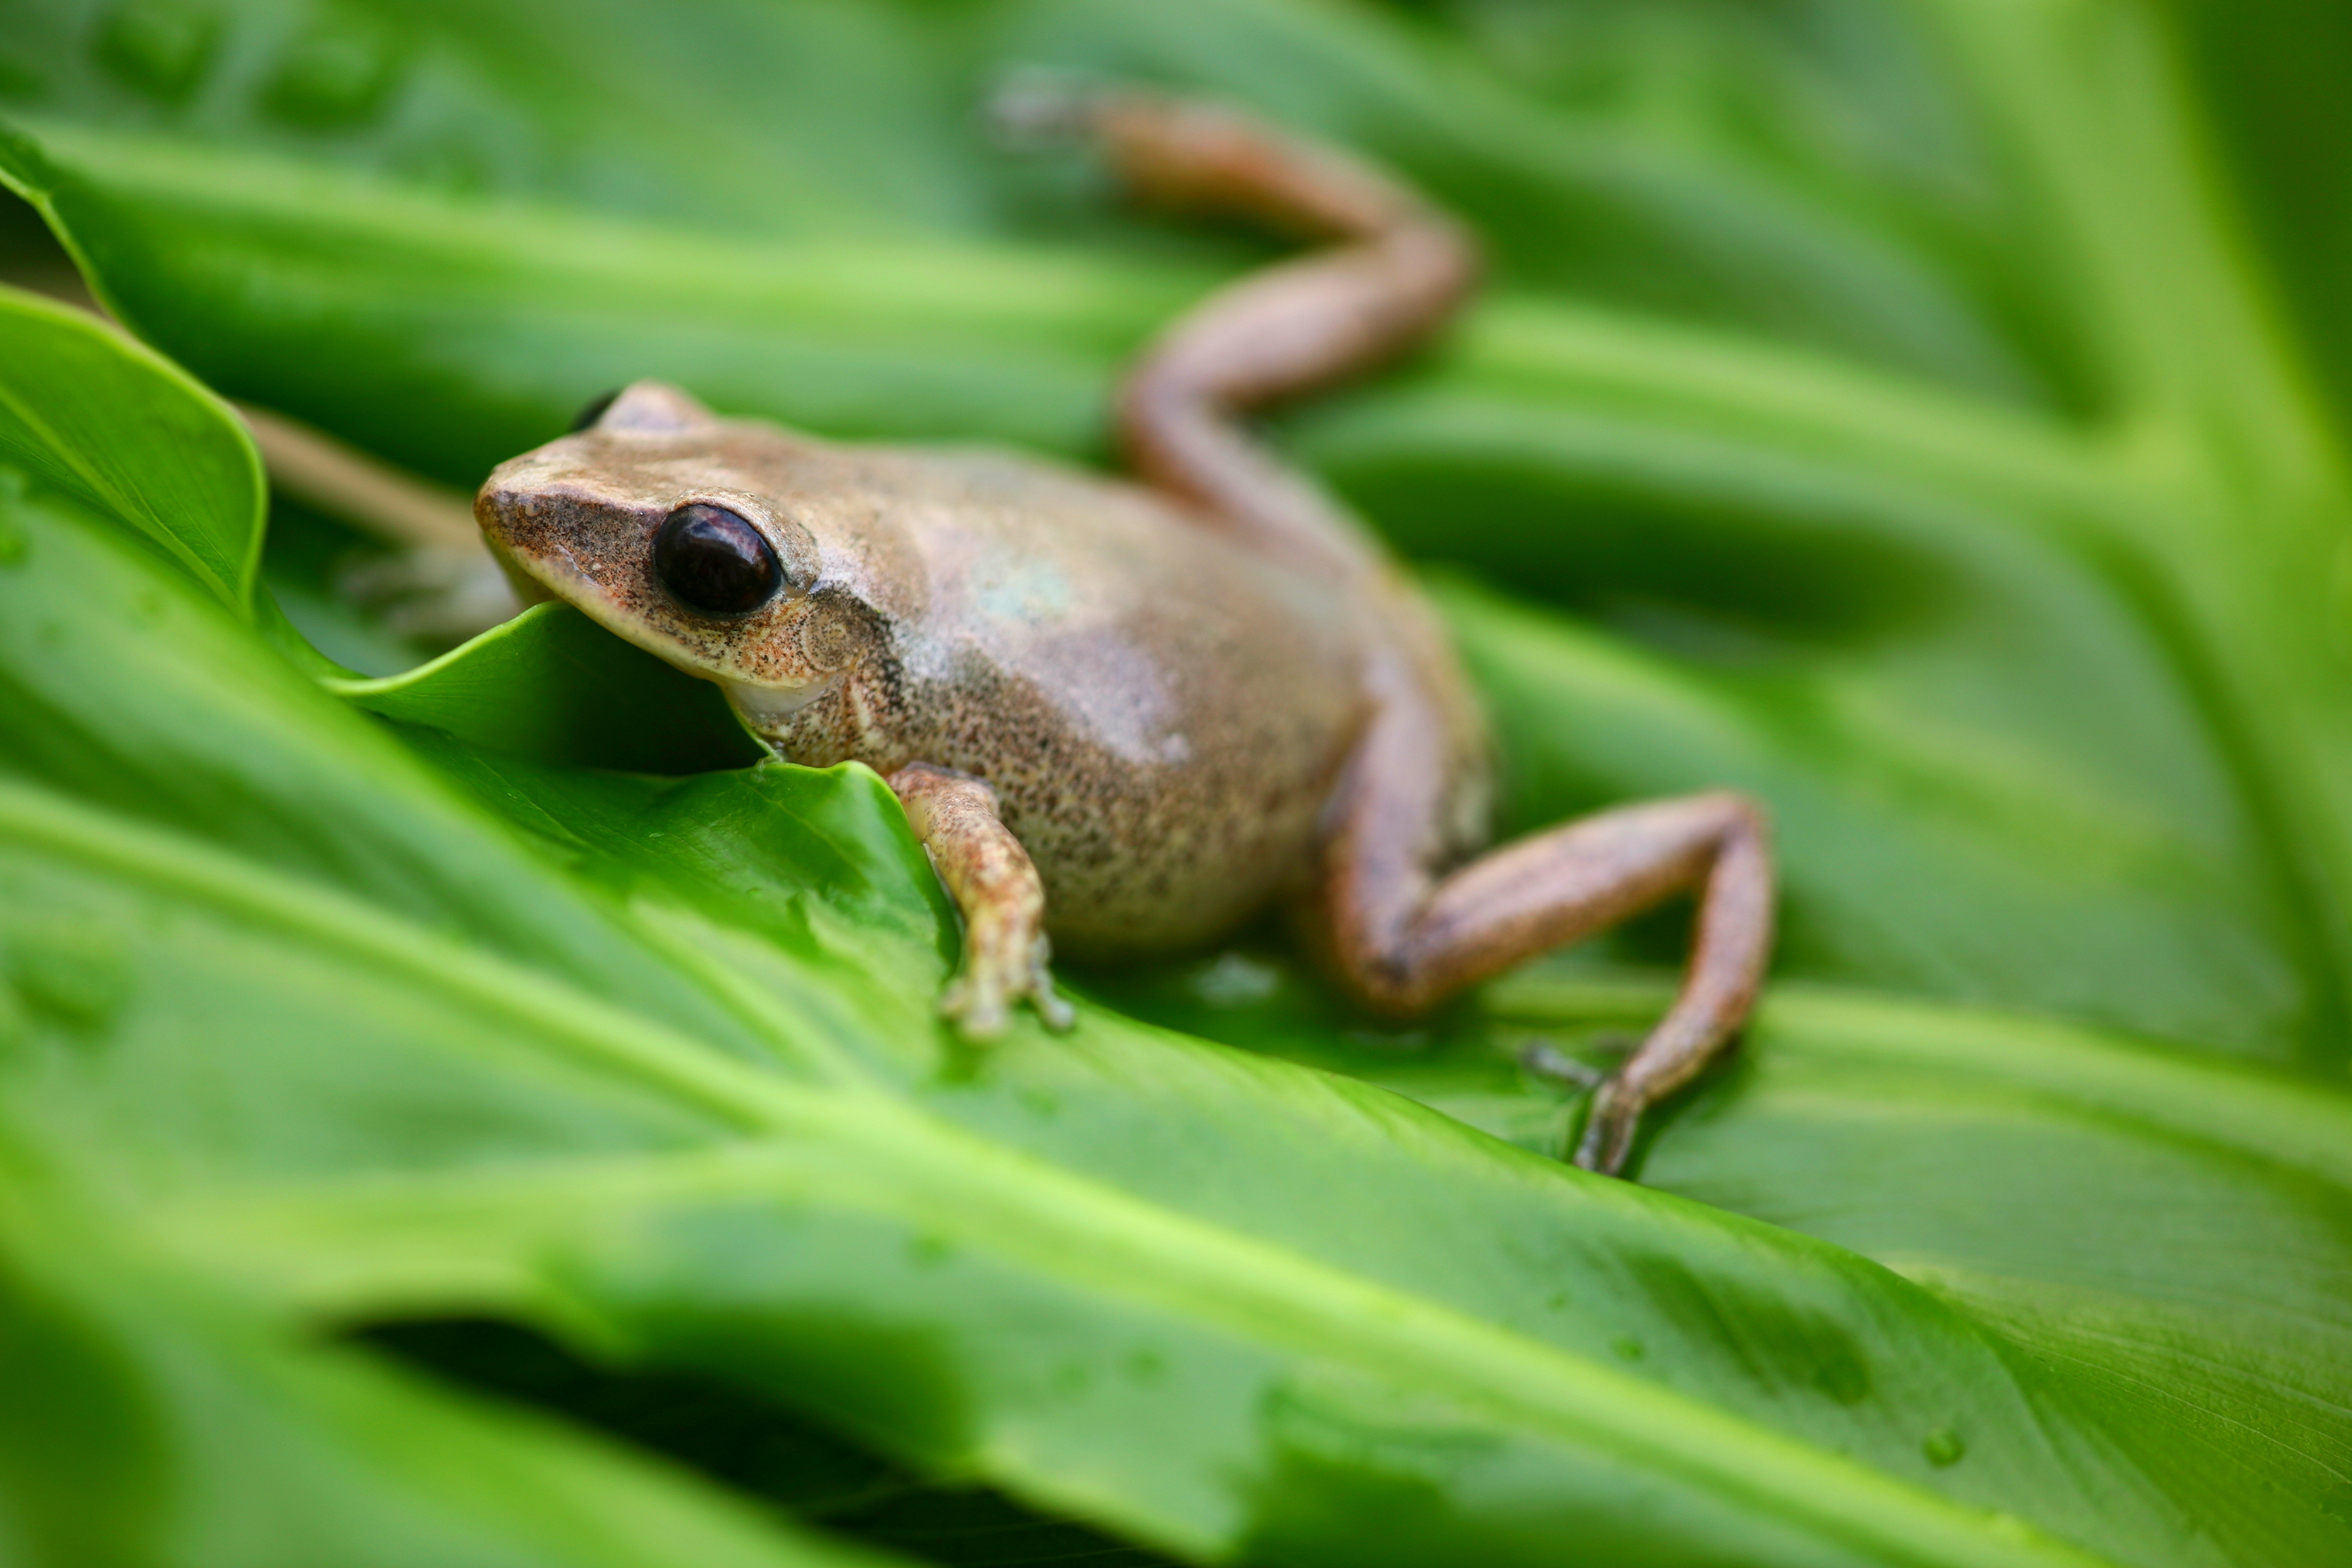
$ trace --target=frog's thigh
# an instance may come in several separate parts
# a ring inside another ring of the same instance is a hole
[[[1046,966],[1049,951],[1044,930],[1045,893],[1034,861],[998,816],[998,802],[991,786],[971,775],[925,763],[913,763],[894,773],[887,780],[965,920],[964,956],[961,969],[941,998],[941,1008],[967,1036],[982,1038],[1003,1031],[1013,1004],[1025,994],[1051,1027],[1066,1028],[1073,1022],[1069,1006],[1054,994]]]
[[[1408,701],[1384,711],[1362,743],[1331,846],[1322,911],[1342,974],[1374,1006],[1412,1014],[1536,953],[1593,933],[1682,891],[1699,890],[1700,907],[1687,978],[1667,1016],[1598,1091],[1575,1163],[1612,1174],[1622,1168],[1641,1111],[1689,1080],[1737,1030],[1752,1005],[1769,954],[1773,920],[1773,877],[1764,815],[1738,794],[1714,793],[1620,807],[1560,826],[1494,850],[1441,879],[1425,870],[1435,852],[1444,783],[1431,719]]]

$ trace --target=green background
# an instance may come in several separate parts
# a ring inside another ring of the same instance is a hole
[[[1779,4],[715,4],[679,16],[617,5],[0,4],[0,172],[41,214],[100,299],[170,363],[23,295],[0,312],[0,1552],[32,1563],[1023,1561],[1076,1552],[1286,1563],[2328,1563],[2352,1555],[2352,1105],[2343,368],[2352,182],[2340,166],[2352,26],[2322,6],[2053,0]],[[1530,1040],[1604,1056],[1658,1009],[1680,938],[1671,921],[1534,967],[1413,1031],[1370,1027],[1261,937],[1157,967],[1073,975],[1081,1027],[966,1053],[931,1018],[955,926],[895,805],[870,774],[757,765],[711,696],[557,610],[537,611],[429,666],[331,594],[349,538],[267,496],[220,393],[283,410],[458,488],[637,375],[837,437],[1006,441],[1096,462],[1117,366],[1171,311],[1269,252],[1123,210],[1083,160],[1007,153],[976,129],[990,84],[1039,66],[1213,93],[1387,161],[1477,227],[1495,276],[1461,328],[1412,365],[1289,417],[1276,436],[1422,565],[1495,710],[1515,829],[1633,796],[1729,784],[1770,804],[1787,869],[1786,942],[1747,1047],[1654,1128],[1633,1186],[1554,1162],[1581,1107],[1517,1065]],[[362,675],[323,673],[278,606]]]

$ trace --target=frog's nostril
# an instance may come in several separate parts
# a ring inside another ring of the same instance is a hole
[[[757,609],[774,595],[782,584],[782,573],[770,544],[747,521],[729,510],[706,503],[690,503],[671,511],[656,536],[653,550],[654,573],[669,594],[688,608],[713,615],[740,615]]]

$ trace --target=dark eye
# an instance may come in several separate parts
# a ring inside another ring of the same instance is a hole
[[[712,615],[740,615],[758,608],[774,595],[782,584],[782,572],[766,540],[745,519],[723,508],[702,502],[679,507],[666,519],[654,542],[653,561],[656,575],[673,596],[687,607]]]

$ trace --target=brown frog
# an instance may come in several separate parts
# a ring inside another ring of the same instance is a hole
[[[998,451],[839,445],[762,422],[721,419],[672,387],[642,382],[619,392],[575,433],[497,468],[475,503],[483,532],[525,591],[567,600],[618,635],[722,689],[752,728],[794,763],[864,762],[887,778],[965,918],[964,960],[941,1005],[967,1036],[993,1035],[1024,996],[1056,1028],[1071,1021],[1047,974],[1048,935],[1065,952],[1099,959],[1199,945],[1282,899],[1340,984],[1377,1012],[1409,1016],[1537,952],[1586,935],[1683,890],[1701,897],[1689,976],[1664,1020],[1599,1089],[1575,1162],[1616,1173],[1643,1109],[1690,1079],[1742,1022],[1770,943],[1773,878],[1761,812],[1741,795],[1718,792],[1611,810],[1481,854],[1490,791],[1486,741],[1477,706],[1430,605],[1356,521],[1243,432],[1242,413],[1364,369],[1425,337],[1473,285],[1475,254],[1456,225],[1371,169],[1222,111],[1131,93],[1063,94],[1024,106],[1029,125],[1095,138],[1129,184],[1163,202],[1241,213],[1327,244],[1224,289],[1170,326],[1128,376],[1117,421],[1138,485]]]

